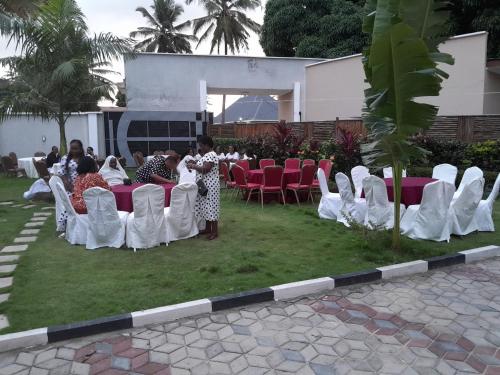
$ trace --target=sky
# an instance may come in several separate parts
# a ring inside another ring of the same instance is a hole
[[[140,6],[145,7],[149,9],[153,2],[152,0],[77,0],[77,2],[86,16],[89,29],[91,33],[110,32],[118,36],[127,37],[130,32],[140,26],[146,26],[146,20],[135,9]],[[196,0],[190,5],[186,5],[183,0],[176,0],[178,4],[184,5],[184,12],[179,21],[183,22],[187,20],[203,16],[205,13],[204,9],[198,4]],[[241,51],[239,55],[258,56],[265,56],[259,43],[258,36],[252,33],[249,42],[249,47],[247,51]],[[220,112],[222,104],[222,98],[219,96],[210,96],[209,101],[209,109],[216,115]],[[248,13],[247,15],[257,22],[262,24],[264,12],[264,8],[266,0],[262,0],[262,7]],[[0,57],[12,56],[15,52],[12,46],[7,47],[7,40],[0,40]],[[124,77],[123,72],[124,70],[123,61],[115,61],[112,68],[121,75],[110,77],[115,81],[121,81]],[[194,44],[192,49],[195,54],[208,54],[210,51],[209,41],[205,42],[196,49]],[[228,98],[226,106],[228,106],[238,98],[238,96],[232,96]]]

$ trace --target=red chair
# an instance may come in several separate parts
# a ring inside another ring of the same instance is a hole
[[[264,194],[269,193],[277,194],[281,194],[283,201],[284,206],[286,203],[285,197],[283,189],[283,178],[284,170],[282,166],[268,166],[263,169],[263,183],[260,187],[260,196],[262,208],[263,208],[263,202]]]
[[[304,159],[302,163],[303,166],[308,165],[316,165],[315,161],[312,159]]]
[[[231,170],[233,174],[235,181],[236,187],[238,190],[236,196],[237,197],[240,192],[248,192],[247,205],[252,193],[259,190],[261,185],[256,183],[248,183],[246,177],[246,173],[242,167],[235,165]]]
[[[226,186],[226,188],[230,189],[234,189],[236,187],[236,183],[233,181],[231,179],[229,172],[229,168],[226,162],[221,162],[220,165],[220,170],[223,177],[224,182]]]
[[[259,167],[260,169],[264,169],[269,166],[275,166],[275,160],[271,159],[261,159],[259,162]]]
[[[317,168],[315,165],[306,165],[302,167],[300,181],[299,183],[295,183],[287,184],[286,190],[292,190],[295,194],[298,205],[300,206],[299,198],[298,193],[300,191],[308,191],[309,195],[313,204],[314,202],[311,190],[312,190],[312,184]]]
[[[285,160],[285,169],[300,169],[300,159],[296,158],[290,158]]]
[[[236,165],[242,168],[245,172],[250,170],[250,164],[248,160],[238,160],[236,163]]]
[[[326,180],[329,181],[333,165],[332,161],[327,159],[323,159],[319,161],[319,168],[323,170],[324,171]],[[319,185],[319,181],[315,178],[312,185],[314,190],[319,190],[320,186]]]

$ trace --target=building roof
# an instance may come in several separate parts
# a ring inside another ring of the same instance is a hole
[[[226,116],[225,120],[227,124],[229,122],[252,121],[276,121],[278,117],[278,103],[272,96],[243,96],[226,109]],[[221,114],[220,114],[214,118],[214,123],[221,123]]]

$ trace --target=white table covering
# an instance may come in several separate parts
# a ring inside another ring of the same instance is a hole
[[[26,173],[26,175],[30,178],[37,178],[39,177],[34,164],[32,160],[34,158],[32,157],[28,157],[24,158],[18,158],[18,167],[21,168],[25,169]],[[38,161],[43,159],[43,157],[34,157],[35,160]]]

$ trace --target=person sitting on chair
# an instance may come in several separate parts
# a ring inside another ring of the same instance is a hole
[[[128,178],[127,174],[118,161],[115,156],[111,155],[106,158],[104,164],[99,171],[99,173],[107,183],[111,186],[119,185],[123,184],[123,180]]]
[[[137,171],[137,176],[136,181],[140,183],[153,183],[158,184],[175,183],[174,176],[178,162],[176,157],[170,155],[166,157],[158,155],[153,158],[145,163]]]
[[[92,157],[85,156],[80,162],[77,168],[78,175],[75,181],[73,193],[71,198],[71,202],[77,213],[82,214],[87,214],[87,208],[83,196],[83,192],[89,188],[100,187],[109,190],[111,190],[108,184],[97,171],[96,163]]]

